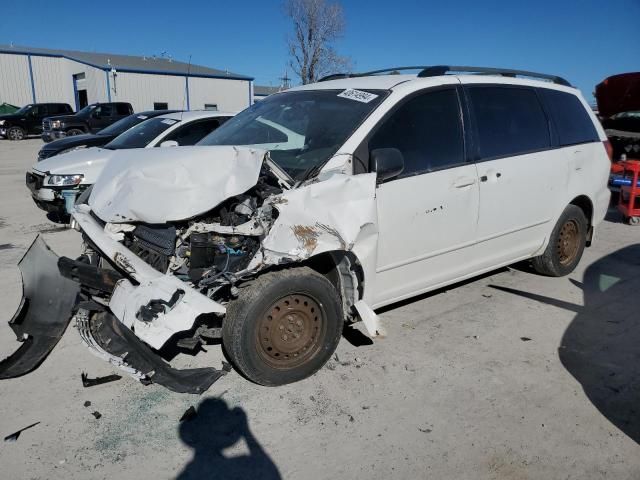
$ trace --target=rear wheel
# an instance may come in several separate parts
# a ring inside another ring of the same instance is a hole
[[[540,274],[557,277],[564,276],[572,272],[580,261],[585,247],[588,227],[588,222],[582,209],[574,205],[569,205],[564,211],[553,230],[548,246],[543,254],[533,259],[534,269]]]
[[[66,134],[68,136],[72,136],[81,135],[85,133],[83,130],[74,128],[67,131]]]
[[[343,318],[340,298],[334,286],[322,275],[306,267],[296,268],[266,273],[241,290],[240,296],[229,304],[223,326],[223,343],[226,351],[234,365],[245,377],[261,385],[274,386],[291,383],[311,376],[327,362],[335,350],[342,334]]]
[[[11,140],[16,141],[23,140],[26,136],[26,132],[21,127],[13,126],[15,127],[10,127],[7,131],[7,138]]]

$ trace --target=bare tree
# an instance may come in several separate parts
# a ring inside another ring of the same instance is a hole
[[[293,70],[300,78],[303,84],[311,83],[328,74],[349,71],[351,64],[350,58],[338,55],[333,46],[334,42],[344,34],[345,25],[342,7],[339,3],[329,3],[324,0],[284,0],[284,13],[293,21],[293,35],[288,38],[287,42],[290,56],[290,65]]]

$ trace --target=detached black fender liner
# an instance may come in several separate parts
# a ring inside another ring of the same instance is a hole
[[[0,379],[15,378],[26,374],[37,368],[54,348],[64,333],[70,321],[80,287],[76,282],[60,275],[58,267],[58,257],[39,236],[34,241],[18,264],[22,276],[23,288],[23,295],[19,308],[9,323],[21,345],[13,354],[0,362]]]
[[[204,393],[212,384],[228,372],[210,367],[187,369],[174,369],[112,314],[106,310],[95,312],[83,308],[81,303],[76,317],[78,329],[82,338],[95,354],[122,369],[145,384],[154,383],[161,385],[174,392],[198,394]]]

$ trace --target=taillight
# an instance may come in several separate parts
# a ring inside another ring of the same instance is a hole
[[[603,142],[605,149],[609,158],[612,163],[613,161],[613,148],[609,140]]]

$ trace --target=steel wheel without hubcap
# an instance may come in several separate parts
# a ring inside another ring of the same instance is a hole
[[[256,339],[257,349],[263,360],[273,368],[280,369],[289,369],[305,363],[316,355],[321,346],[319,340],[325,337],[326,323],[323,312],[318,302],[311,297],[303,294],[292,294],[279,299],[271,305],[257,323]]]
[[[557,244],[557,251],[560,264],[564,266],[569,265],[574,261],[580,249],[580,228],[575,220],[570,220],[563,225],[559,233],[559,236]]]

